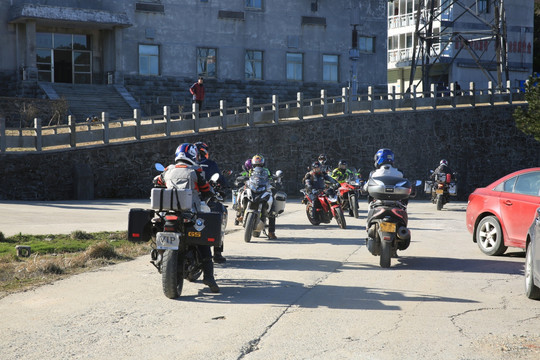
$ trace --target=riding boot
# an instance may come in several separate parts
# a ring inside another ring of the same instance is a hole
[[[214,251],[214,257],[213,255],[214,262],[220,264],[226,262],[226,258],[222,256],[222,247],[216,248],[215,246]]]
[[[219,293],[220,291],[219,287],[216,282],[214,276],[214,272],[212,259],[210,258],[205,258],[207,259],[203,259],[203,283],[208,286],[213,293]]]

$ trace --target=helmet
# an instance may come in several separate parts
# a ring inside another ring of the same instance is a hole
[[[251,160],[251,162],[253,167],[257,167],[258,166],[263,167],[265,163],[265,160],[263,156],[256,154],[258,155],[253,156],[253,157]]]
[[[440,165],[448,166],[448,161],[444,159],[443,158],[440,162]]]
[[[324,154],[320,154],[318,158],[318,161],[322,164],[324,164],[327,160],[326,156]]]
[[[338,165],[339,168],[342,169],[346,169],[348,164],[347,165],[347,161],[342,159],[343,160],[339,160]]]
[[[199,153],[201,160],[204,156],[204,158],[208,159],[209,155],[208,148],[209,148],[207,144],[203,142],[198,142],[194,144],[196,146]]]
[[[374,165],[376,168],[380,168],[383,164],[388,164],[393,165],[394,161],[394,153],[389,149],[384,148],[378,150],[374,157]]]
[[[321,163],[318,161],[316,161],[312,163],[311,167],[313,172],[316,173],[321,173],[322,171]]]
[[[175,156],[175,161],[183,160],[193,165],[197,165],[198,159],[198,152],[196,146],[190,143],[183,143],[176,149]]]
[[[244,168],[246,171],[250,171],[252,168],[252,162],[251,158],[249,159],[247,159],[244,164]]]

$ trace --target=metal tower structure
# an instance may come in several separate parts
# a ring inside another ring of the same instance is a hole
[[[506,30],[506,16],[504,8],[504,0],[486,0],[482,1],[470,0],[419,0],[415,18],[415,28],[409,87],[407,91],[411,92],[411,86],[422,84],[425,90],[429,89],[431,84],[430,72],[433,65],[440,62],[444,58],[445,63],[453,63],[458,56],[463,50],[469,53],[474,62],[487,78],[501,88],[503,73],[507,81],[509,78],[507,57]],[[471,15],[477,23],[474,29],[461,31],[454,25],[467,14]],[[487,42],[494,44],[495,55],[488,52],[488,46],[482,46],[481,50],[472,46],[476,42]],[[479,10],[489,10],[493,15],[488,21],[478,15],[479,6],[488,7]],[[415,74],[418,67],[422,68],[422,78],[414,85]],[[445,50],[449,49],[452,45],[456,50],[451,57],[444,56]],[[440,29],[437,34],[434,29],[434,22],[440,22]],[[496,80],[490,70],[496,65],[497,73]],[[440,2],[440,6],[436,5]]]

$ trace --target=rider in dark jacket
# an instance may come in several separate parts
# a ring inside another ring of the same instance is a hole
[[[313,189],[318,190],[324,190],[326,187],[326,181],[336,186],[339,186],[339,182],[333,178],[323,171],[322,167],[319,161],[315,161],[311,167],[311,171],[305,174],[303,180],[306,190],[306,192],[310,198],[313,204],[317,204],[318,200],[317,196],[312,191]],[[311,215],[314,219],[315,215],[315,205],[311,207],[312,213]]]
[[[448,165],[448,161],[444,159],[440,160],[440,164],[434,171],[430,176],[430,179],[434,180],[435,179],[437,174],[451,174],[452,178],[452,180],[455,180],[455,176],[453,171],[452,170]]]

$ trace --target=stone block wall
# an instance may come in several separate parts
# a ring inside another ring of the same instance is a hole
[[[516,170],[540,165],[540,143],[516,129],[512,114],[515,106],[504,106],[386,113],[362,114],[314,120],[292,121],[275,125],[269,125],[143,141],[39,153],[16,153],[0,154],[0,200],[60,200],[73,199],[79,187],[75,185],[76,170],[85,163],[93,175],[94,198],[148,198],[152,178],[158,173],[152,168],[155,162],[166,164],[172,161],[176,147],[183,142],[205,141],[210,147],[210,153],[222,169],[240,170],[241,164],[249,157],[258,153],[266,157],[268,166],[272,171],[283,170],[285,189],[289,196],[298,196],[302,178],[311,162],[324,152],[334,166],[342,158],[348,160],[351,165],[360,168],[367,175],[373,166],[373,155],[381,147],[391,148],[396,154],[396,166],[402,170],[408,178],[425,180],[429,170],[434,168],[442,158],[447,159],[453,169],[459,173],[459,199],[464,200],[476,187],[485,186],[502,176]]]

